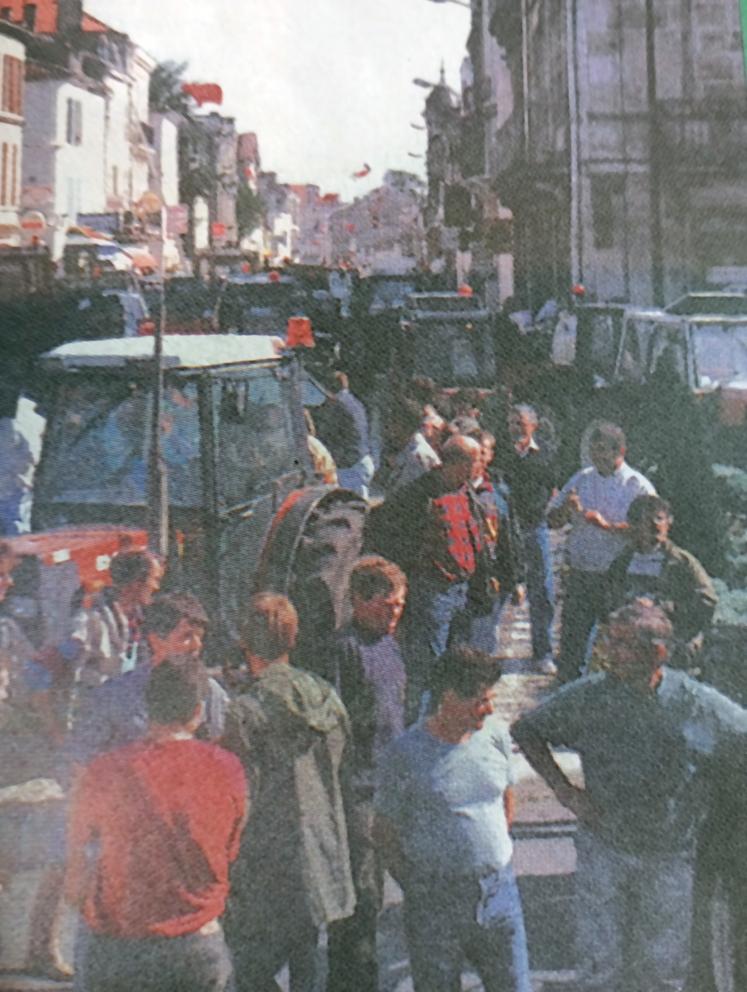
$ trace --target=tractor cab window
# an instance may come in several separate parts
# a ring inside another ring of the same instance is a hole
[[[677,323],[671,324],[644,319],[633,319],[626,322],[617,368],[617,374],[623,381],[639,385],[646,383],[655,374],[671,376],[686,384],[688,382],[686,348],[686,339],[683,328]]]
[[[216,416],[218,435],[218,474],[219,500],[225,506],[237,505],[271,490],[273,481],[297,469],[294,437],[290,415],[291,405],[285,391],[289,384],[270,370],[259,370],[254,373],[240,377],[227,377],[216,384]]]
[[[56,409],[60,412],[53,420],[45,449],[44,498],[54,502],[129,505],[144,505],[148,496],[148,464],[152,409],[152,396],[149,383],[102,378],[62,387]],[[166,386],[161,413],[162,452],[168,475],[170,503],[194,507],[201,504],[201,477],[199,451],[199,423],[196,385],[192,382]]]
[[[692,330],[694,346],[695,361],[699,386],[705,388],[726,384],[738,379],[747,380],[747,324],[710,324],[708,325],[693,325]]]

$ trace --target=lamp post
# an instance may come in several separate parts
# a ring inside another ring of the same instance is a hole
[[[424,131],[426,130],[426,126],[421,124],[417,124],[412,122],[410,124],[411,128],[412,128],[419,131]]]

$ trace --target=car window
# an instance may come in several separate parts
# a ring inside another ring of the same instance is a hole
[[[222,379],[216,386],[216,416],[218,431],[218,464],[219,498],[224,507],[240,504],[259,494],[270,490],[274,480],[293,471],[297,466],[294,437],[290,415],[289,383],[275,376],[272,370],[259,370],[247,376]]]
[[[727,383],[736,379],[747,379],[747,325],[719,325],[694,325],[693,332],[695,362],[699,385],[704,388]]]

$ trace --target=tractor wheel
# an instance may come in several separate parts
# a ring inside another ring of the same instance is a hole
[[[308,501],[300,500],[285,516],[269,549],[270,553],[265,559],[267,567],[261,569],[257,587],[285,592],[295,605],[299,615],[299,641],[295,656],[296,663],[305,668],[324,673],[323,646],[333,632],[349,619],[348,584],[351,570],[361,551],[367,508],[365,501],[349,491],[336,488]]]

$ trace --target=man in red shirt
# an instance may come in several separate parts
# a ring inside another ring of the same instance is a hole
[[[166,662],[153,670],[146,692],[150,729],[145,739],[100,756],[84,769],[73,793],[68,836],[67,899],[81,911],[84,925],[76,954],[76,988],[90,992],[221,992],[228,988],[233,968],[219,921],[229,892],[229,864],[235,859],[247,811],[247,785],[239,759],[215,745],[192,739],[203,718],[201,676]]]

